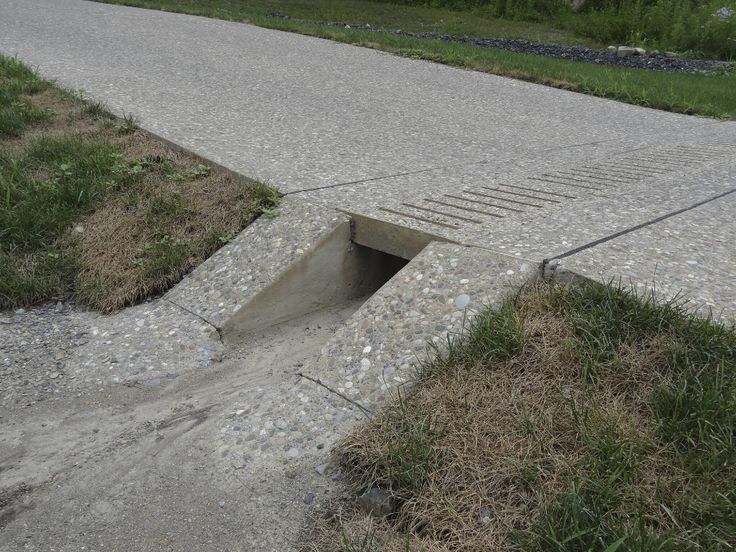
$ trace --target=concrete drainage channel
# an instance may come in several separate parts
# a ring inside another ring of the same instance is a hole
[[[306,324],[322,310],[351,312],[355,310],[403,267],[408,263],[406,259],[375,249],[354,243],[351,223],[345,220],[325,234],[312,248],[297,259],[267,287],[249,301],[221,327],[221,332],[226,343],[237,343],[255,332],[296,319],[304,319]]]
[[[331,463],[330,448],[337,440],[378,410],[424,359],[427,343],[460,331],[468,311],[499,302],[511,289],[539,274],[536,264],[460,245],[433,241],[431,236],[347,215],[286,197],[276,219],[261,218],[160,299],[105,317],[88,313],[64,313],[54,324],[73,324],[76,341],[65,346],[54,395],[30,405],[2,409],[4,430],[0,440],[1,492],[15,498],[2,506],[1,549],[77,549],[140,550],[156,549],[185,550],[293,550],[309,514],[341,495],[339,468]],[[33,322],[24,330],[31,333],[43,326]]]

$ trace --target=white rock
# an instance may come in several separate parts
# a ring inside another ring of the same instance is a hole
[[[468,305],[470,301],[470,297],[466,294],[461,294],[456,298],[455,302],[455,306],[460,309],[465,309]]]
[[[637,53],[635,48],[624,46],[619,46],[617,50],[617,57],[622,58],[628,57],[636,54]]]

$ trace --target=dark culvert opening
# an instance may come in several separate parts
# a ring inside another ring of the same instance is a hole
[[[344,306],[340,311],[346,319],[406,265],[409,261],[405,258],[354,242],[352,226],[347,222],[340,225],[324,236],[303,255],[290,264],[273,282],[243,305],[223,326],[222,335],[227,342],[241,341],[248,336],[289,321],[304,318],[305,324],[309,323],[309,314]]]

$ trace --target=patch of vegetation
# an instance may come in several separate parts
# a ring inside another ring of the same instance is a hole
[[[41,80],[15,59],[0,57],[0,108],[14,115],[0,121],[15,121],[0,130],[0,309],[17,308],[56,298],[69,298],[103,311],[111,311],[167,289],[263,212],[273,212],[278,202],[278,193],[260,184],[214,171],[196,156],[177,153],[140,131],[131,116],[118,120],[100,103],[92,103]]]
[[[118,125],[118,129],[123,133],[131,133],[139,128],[137,122],[131,114],[123,115],[123,118],[119,120]]]
[[[433,6],[468,12],[481,16],[535,22],[549,22],[559,27],[602,43],[620,44],[625,43],[680,52],[726,60],[736,59],[736,2],[728,0],[584,0],[577,2],[568,2],[561,0],[529,0],[501,1],[479,0],[390,0],[390,3],[417,6]]]
[[[358,493],[372,486],[390,490],[400,503],[397,513],[375,525],[365,516],[349,511],[336,519],[319,521],[311,547],[317,550],[340,550],[340,537],[347,534],[355,544],[368,534],[376,550],[553,551],[728,550],[736,540],[736,328],[690,314],[682,301],[659,304],[650,296],[640,297],[620,286],[592,284],[580,287],[539,284],[472,319],[463,335],[454,337],[418,374],[411,388],[374,419],[344,439],[336,449],[342,469]]]
[[[29,125],[46,120],[51,116],[47,111],[35,107],[26,100],[26,96],[41,92],[49,87],[49,83],[38,78],[33,72],[13,58],[0,57],[0,139],[7,137],[16,137]]]

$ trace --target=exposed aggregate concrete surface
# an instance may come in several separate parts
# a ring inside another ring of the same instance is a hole
[[[703,308],[734,317],[733,279],[736,124],[660,112],[310,38],[221,21],[71,0],[8,0],[0,5],[0,50],[37,65],[41,72],[139,118],[145,128],[245,175],[264,179],[287,193],[276,219],[261,218],[164,296],[108,317],[55,304],[0,316],[0,550],[292,550],[308,514],[341,494],[340,474],[330,461],[329,447],[403,386],[426,356],[427,343],[441,344],[484,304],[497,304],[511,288],[536,276],[545,259],[551,276],[569,271],[603,281],[620,275],[641,287],[655,273],[663,298],[685,289]],[[224,345],[218,329],[236,312],[351,214],[421,231],[452,243],[432,243],[373,295],[334,305],[258,331],[238,343]]]

